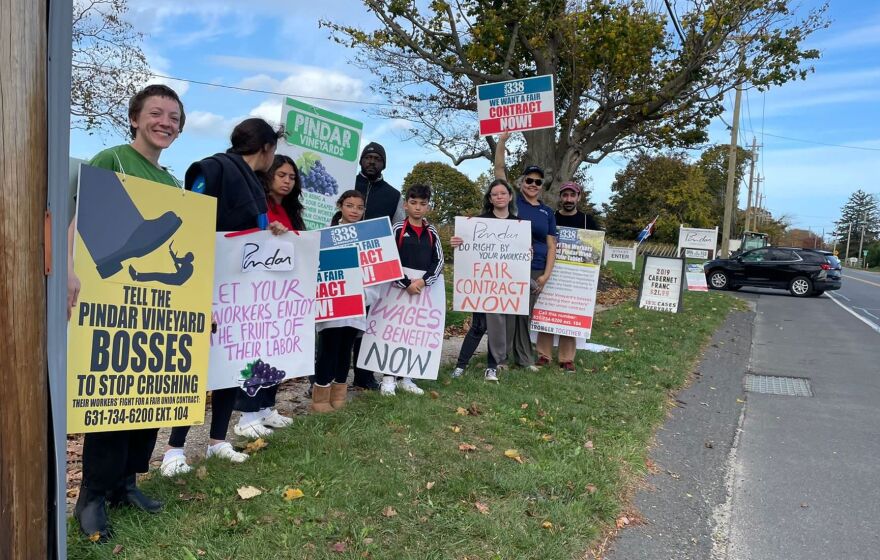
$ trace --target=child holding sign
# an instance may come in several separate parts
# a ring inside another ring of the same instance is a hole
[[[508,323],[514,320],[515,316],[496,313],[473,313],[470,328],[463,341],[455,368],[450,376],[457,378],[462,375],[484,335],[488,335],[487,369],[484,374],[485,381],[498,382],[498,370],[507,367],[507,337]],[[478,218],[517,219],[513,189],[505,179],[495,179],[490,184],[484,196],[483,211]],[[453,236],[450,241],[453,248],[459,248],[463,242],[462,237]]]
[[[310,408],[312,412],[321,413],[333,412],[345,406],[347,391],[347,378],[351,364],[352,350],[358,331],[364,331],[366,326],[366,318],[360,317],[337,319],[316,324],[319,339],[316,347],[320,349],[316,362],[315,384],[312,388],[312,403]],[[355,190],[348,190],[342,194],[337,203],[338,211],[330,225],[351,224],[361,220],[365,211],[365,199],[363,194]],[[372,294],[373,290],[367,288],[367,294]]]
[[[430,186],[415,184],[407,190],[404,208],[407,218],[393,225],[393,233],[397,242],[401,263],[404,268],[426,271],[422,277],[412,279],[406,276],[393,284],[397,287],[404,289],[411,295],[421,294],[425,287],[433,284],[442,275],[444,258],[438,231],[423,218],[428,211],[431,194]],[[408,377],[397,377],[396,385],[403,390],[421,396],[425,392]],[[383,375],[380,391],[382,395],[391,396],[395,394],[395,376]]]

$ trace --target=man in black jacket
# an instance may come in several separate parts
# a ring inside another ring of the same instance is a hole
[[[363,149],[360,160],[361,169],[356,178],[355,189],[365,195],[365,209],[364,220],[384,217],[388,217],[392,225],[404,219],[403,202],[400,192],[383,179],[382,172],[386,167],[387,162],[385,148],[376,142],[371,142]],[[353,385],[364,389],[375,390],[380,388],[373,373],[367,370],[355,367]],[[353,349],[355,361],[360,350],[361,338],[357,338]]]

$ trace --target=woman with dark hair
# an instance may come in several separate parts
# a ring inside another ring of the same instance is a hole
[[[302,215],[304,208],[301,200],[302,188],[301,179],[298,168],[293,160],[289,156],[277,154],[274,158],[273,163],[267,171],[259,174],[264,186],[267,198],[269,220],[279,222],[288,229],[301,231],[306,229]]]
[[[484,374],[485,381],[498,382],[498,370],[506,368],[508,351],[507,340],[508,323],[512,321],[514,316],[506,314],[473,313],[470,328],[463,341],[455,368],[452,373],[453,378],[461,377],[484,335],[488,333],[487,369]],[[518,219],[513,190],[505,179],[495,179],[489,185],[483,198],[483,212],[477,217],[500,219]],[[452,248],[458,248],[462,243],[462,238],[455,236],[451,238]]]
[[[273,165],[277,143],[283,132],[273,129],[264,119],[252,118],[239,123],[230,134],[231,147],[224,153],[219,153],[192,164],[185,174],[185,185],[187,189],[217,198],[216,225],[217,232],[232,232],[253,229],[270,229],[275,233],[287,232],[287,228],[279,222],[269,220],[267,199],[263,185],[256,173],[267,171]],[[240,398],[241,388],[233,387],[212,391],[210,437],[207,458],[215,456],[237,463],[244,462],[249,456],[238,452],[225,439],[234,407],[249,412],[259,412],[262,403],[255,399]],[[172,428],[167,450],[164,456],[161,471],[165,477],[190,472],[191,468],[186,462],[183,448],[190,426]],[[260,424],[259,434],[255,427],[249,427],[248,435],[264,435],[272,432]]]
[[[519,366],[535,371],[549,363],[549,357],[541,355],[536,365],[529,333],[530,316],[537,298],[550,276],[555,263],[556,243],[556,223],[554,211],[542,203],[539,199],[544,181],[544,170],[536,165],[529,165],[516,182],[520,192],[516,202],[520,218],[530,222],[532,235],[531,288],[529,302],[529,315],[518,315],[508,331],[508,350],[511,356]],[[505,144],[511,133],[502,133],[496,145],[495,160],[495,177],[506,178],[505,163]],[[546,333],[538,333],[539,340],[551,334]]]

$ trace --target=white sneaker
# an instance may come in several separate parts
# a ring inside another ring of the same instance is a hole
[[[486,368],[484,377],[485,381],[498,382],[497,370],[493,368]]]
[[[207,459],[215,456],[224,459],[228,460],[234,463],[242,463],[248,459],[248,455],[244,453],[236,452],[230,442],[224,442],[216,446],[209,446],[207,450]]]
[[[380,385],[380,394],[383,396],[395,396],[396,392],[395,387],[396,387],[395,383],[393,379],[388,383],[384,379]]]
[[[162,476],[167,477],[174,477],[180,475],[186,474],[192,471],[192,467],[187,464],[185,456],[181,454],[169,458],[165,457],[163,460],[160,470]]]
[[[407,392],[417,395],[423,395],[424,391],[420,388],[409,378],[403,378],[397,381],[397,386],[401,389]]]
[[[287,417],[280,414],[274,409],[270,409],[269,413],[261,420],[263,426],[273,428],[283,428],[292,424],[293,422],[292,418]]]
[[[451,373],[451,377],[454,379],[458,378],[462,376],[464,372],[463,368],[456,367]]]
[[[236,424],[233,428],[234,434],[251,439],[255,439],[268,436],[272,434],[273,430],[263,425],[260,421],[243,424]]]

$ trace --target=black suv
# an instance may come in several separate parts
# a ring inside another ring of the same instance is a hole
[[[765,247],[745,252],[733,258],[712,260],[703,265],[708,285],[714,289],[726,289],[735,290],[745,286],[786,289],[795,297],[818,296],[826,291],[839,289],[841,285],[840,278],[828,275],[832,268],[822,252],[810,249],[778,247]]]

